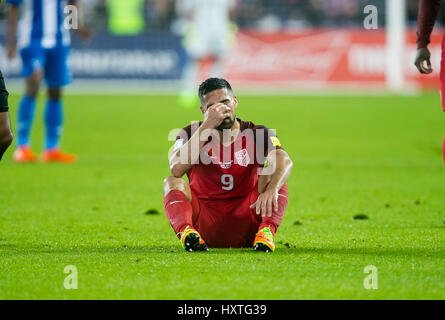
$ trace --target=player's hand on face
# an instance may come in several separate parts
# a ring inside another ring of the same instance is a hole
[[[273,213],[278,211],[278,190],[276,189],[267,189],[262,193],[260,194],[256,202],[250,206],[251,209],[255,209],[257,215],[261,215],[263,217],[271,217]]]
[[[421,74],[428,74],[432,73],[431,63],[430,60],[431,54],[428,48],[419,48],[417,51],[415,61],[415,65]],[[426,62],[426,67],[425,65]]]
[[[217,128],[227,117],[231,117],[231,108],[226,105],[222,103],[218,103],[218,104],[213,105],[206,110],[204,114],[204,122],[208,123],[211,128]]]

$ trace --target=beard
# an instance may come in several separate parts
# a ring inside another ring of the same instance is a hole
[[[229,117],[226,117],[222,122],[216,129],[220,131],[222,131],[226,129],[230,129],[232,128],[235,121],[235,116],[233,119]]]

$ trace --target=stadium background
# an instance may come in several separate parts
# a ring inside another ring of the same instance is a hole
[[[278,1],[256,0],[238,0],[234,17],[238,29],[237,38],[225,60],[224,74],[239,88],[256,89],[282,89],[345,89],[349,91],[356,89],[385,89],[386,70],[385,29],[386,6],[384,0],[363,1],[347,0],[282,0]],[[70,62],[75,79],[74,88],[85,82],[79,81],[85,79],[115,80],[119,78],[138,80],[131,82],[133,89],[142,87],[141,92],[157,90],[175,92],[185,64],[186,54],[182,44],[182,22],[174,0],[138,0],[125,2],[93,0],[82,3],[86,23],[96,34],[87,46],[74,36]],[[440,59],[441,22],[445,21],[445,9],[441,9],[430,47],[435,74],[426,78],[419,75],[413,64],[416,49],[415,34],[418,0],[407,0],[406,5],[406,17],[407,25],[405,49],[402,59],[405,79],[404,89],[437,88],[438,78],[438,66]],[[7,61],[5,53],[5,5],[0,11],[0,67],[6,75],[13,89],[17,88],[15,80],[20,75],[20,61],[18,56],[12,61]],[[364,30],[363,23],[365,16],[362,9],[369,4],[375,5],[378,10],[378,30]],[[119,19],[140,21],[122,31]],[[125,6],[139,8],[127,11],[129,16],[114,14]],[[92,88],[90,82],[82,88]],[[140,81],[150,81],[149,85]]]
[[[167,154],[173,143],[167,138],[171,129],[181,128],[202,117],[198,108],[187,109],[179,106],[180,75],[186,59],[178,29],[179,22],[172,0],[142,1],[144,9],[137,13],[144,25],[136,35],[117,35],[110,23],[110,3],[126,4],[131,0],[82,1],[88,26],[96,33],[88,44],[81,43],[74,34],[71,58],[74,80],[64,94],[65,125],[60,147],[79,156],[74,165],[53,164],[18,165],[12,162],[13,145],[5,154],[0,165],[0,299],[445,299],[444,172],[441,148],[444,125],[438,90],[439,45],[445,13],[442,7],[431,45],[434,74],[423,77],[417,75],[414,65],[417,0],[407,0],[405,50],[401,56],[406,81],[399,92],[388,90],[386,76],[392,69],[385,65],[386,1],[328,0],[239,0],[235,17],[239,30],[237,41],[226,61],[226,75],[239,99],[238,117],[276,129],[282,145],[295,163],[289,182],[289,205],[276,237],[277,250],[272,255],[257,255],[250,249],[213,249],[206,253],[187,254],[180,246],[163,212],[162,180],[169,174]],[[13,132],[16,133],[16,113],[23,87],[19,58],[11,62],[5,59],[5,3],[0,6],[0,69],[6,74]],[[32,149],[38,153],[42,150],[44,89],[41,91],[32,135]],[[378,7],[378,30],[364,30],[363,7],[372,3]],[[378,267],[378,290],[364,288],[364,268],[371,265]],[[78,290],[67,290],[64,286],[66,266],[76,266],[78,271]]]

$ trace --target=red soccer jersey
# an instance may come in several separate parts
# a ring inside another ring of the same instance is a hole
[[[264,166],[266,157],[269,152],[274,149],[281,148],[279,141],[274,132],[263,126],[259,126],[255,125],[251,122],[247,122],[237,119],[240,123],[240,132],[234,141],[229,145],[225,146],[217,139],[209,138],[202,149],[197,164],[193,165],[187,174],[189,179],[191,189],[193,193],[198,199],[203,200],[235,199],[247,197],[256,186],[258,179],[258,168]],[[194,133],[203,122],[199,122],[184,128],[177,137],[175,148],[182,146]]]

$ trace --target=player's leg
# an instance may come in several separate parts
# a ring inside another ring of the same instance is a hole
[[[267,217],[262,218],[259,214],[255,216],[261,221],[259,228],[260,229],[264,227],[270,226],[273,235],[275,235],[276,231],[281,223],[287,206],[288,192],[287,185],[285,185],[278,191],[278,211],[273,214],[271,218]],[[258,187],[253,192],[251,196],[254,199],[252,203],[257,199],[259,194],[265,191],[271,179],[271,175],[260,175],[258,179]]]
[[[205,200],[199,202],[199,214],[196,220],[196,225],[199,231],[210,247],[221,248],[232,248],[251,247],[256,244],[263,242],[269,245],[265,247],[259,246],[256,250],[264,249],[270,251],[274,250],[273,238],[275,233],[282,221],[287,204],[287,187],[284,186],[279,192],[278,203],[279,212],[274,212],[272,216],[263,218],[259,215],[256,215],[256,210],[249,207],[257,200],[259,193],[258,184],[247,197],[239,199],[219,200],[217,201]]]
[[[59,87],[54,88],[48,88],[48,98],[46,102],[44,114],[44,121],[46,130],[45,134],[44,151],[42,154],[42,162],[51,162],[72,163],[76,161],[76,156],[62,151],[59,149],[61,135],[63,127],[63,106],[61,96],[63,90]]]
[[[63,110],[61,98],[62,91],[61,88],[48,88],[48,98],[46,102],[44,117],[45,124],[46,128],[45,143],[45,149],[50,150],[58,148],[62,129],[63,121]]]
[[[30,144],[30,134],[35,114],[36,101],[43,76],[43,66],[45,62],[41,49],[29,47],[21,50],[20,54],[22,61],[23,68],[22,75],[25,76],[25,93],[22,97],[19,103],[17,118],[17,127],[18,129],[16,143],[16,149],[13,156],[14,161],[19,163],[30,162],[34,162],[36,159],[36,155],[31,151]]]
[[[283,186],[283,188],[279,191],[278,198],[278,211],[274,211],[271,217],[262,217],[259,229],[260,230],[266,227],[270,228],[271,231],[274,236],[283,219],[285,211],[287,207],[288,197],[287,190],[287,186]]]
[[[288,199],[288,193],[287,186],[285,185],[278,191],[278,210],[273,212],[271,217],[264,217],[257,215],[255,209],[251,210],[260,223],[258,229],[253,245],[254,251],[274,251],[275,247],[274,242],[274,238],[278,228],[283,220],[284,214],[287,207]],[[252,202],[256,201],[257,195]]]
[[[60,140],[64,122],[63,111],[62,87],[70,83],[71,81],[70,71],[67,64],[69,48],[65,47],[56,47],[56,48],[45,50],[47,62],[45,69],[45,78],[48,88],[47,99],[44,114],[44,120],[46,131],[44,145],[45,149],[42,155],[42,162],[54,162],[71,163],[75,161],[76,157],[60,150]]]
[[[192,221],[193,211],[191,203],[191,191],[189,185],[184,179],[171,176],[164,179],[163,187],[164,191],[164,206],[167,217],[176,234],[178,234],[184,230],[188,226],[192,226]]]
[[[193,217],[192,194],[188,184],[184,179],[171,176],[164,179],[164,208],[167,217],[176,235],[184,248],[188,251],[202,251],[207,250],[207,246],[197,230],[193,227]]]

